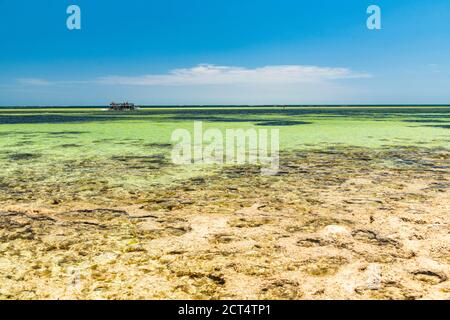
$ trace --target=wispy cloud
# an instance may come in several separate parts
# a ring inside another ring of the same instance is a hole
[[[37,86],[47,86],[52,84],[53,83],[44,79],[34,78],[19,78],[21,79],[17,79],[17,82],[22,85]]]
[[[254,68],[202,64],[193,67],[176,69],[163,73],[144,74],[135,76],[125,75],[114,75],[81,79],[48,80],[37,77],[33,77],[17,79],[10,90],[19,90],[32,93],[22,98],[23,103],[29,103],[26,97],[39,96],[46,97],[48,103],[64,104],[69,96],[71,103],[94,103],[103,104],[110,100],[129,100],[137,103],[148,104],[288,104],[303,103],[307,104],[318,103],[345,103],[359,99],[367,94],[361,86],[355,86],[355,83],[340,82],[344,79],[356,79],[372,77],[365,72],[357,72],[349,68],[345,68],[299,65],[273,65]]]
[[[430,68],[431,72],[436,73],[441,73],[441,70],[438,64],[431,63],[427,65],[429,66],[428,67]]]
[[[287,65],[267,66],[256,68],[247,68],[228,66],[222,66],[203,64],[190,68],[175,69],[165,74],[152,74],[137,76],[108,76],[97,79],[98,83],[109,85],[150,86],[223,85],[246,84],[252,85],[265,84],[284,84],[307,83],[322,82],[337,79],[362,78],[371,77],[366,73],[361,73],[355,72],[347,68],[339,68],[297,65]]]
[[[202,64],[189,68],[174,69],[164,74],[149,74],[137,76],[119,76],[115,75],[99,77],[91,80],[79,80],[51,81],[40,78],[21,78],[16,80],[20,85],[35,86],[39,86],[81,84],[93,84],[114,85],[137,86],[175,86],[218,85],[230,85],[245,84],[250,85],[312,83],[324,82],[339,79],[364,78],[372,76],[367,73],[355,72],[347,68],[324,67],[303,65],[281,65],[267,66],[256,68],[248,68],[229,66],[222,66],[207,64]]]

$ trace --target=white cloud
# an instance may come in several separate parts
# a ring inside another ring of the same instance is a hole
[[[430,67],[431,72],[436,73],[441,73],[441,72],[440,68],[438,64],[437,64],[432,63],[428,64],[429,69]]]
[[[96,82],[109,85],[148,86],[163,86],[224,85],[247,84],[251,85],[266,84],[284,84],[307,83],[325,82],[329,80],[371,77],[366,73],[358,73],[346,68],[339,68],[297,65],[288,65],[268,66],[250,69],[238,67],[202,64],[194,67],[172,70],[166,74],[153,74],[138,76],[110,76],[99,78]]]
[[[25,90],[33,94],[48,97],[46,101],[53,99],[61,99],[54,103],[63,104],[70,100],[70,104],[78,104],[91,103],[103,104],[111,100],[128,100],[140,104],[285,104],[346,103],[364,98],[367,94],[364,87],[354,82],[340,82],[341,79],[355,79],[371,77],[369,74],[356,72],[348,68],[342,68],[296,65],[278,65],[250,68],[202,64],[191,68],[174,69],[166,73],[131,76],[113,76],[97,77],[89,79],[51,80],[36,78],[28,78],[16,79],[20,90]]]
[[[18,82],[23,85],[38,86],[47,86],[52,84],[51,82],[44,79],[32,78],[20,78],[22,79],[17,79]]]

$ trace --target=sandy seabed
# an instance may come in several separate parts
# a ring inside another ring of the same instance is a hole
[[[379,150],[360,148],[332,148],[321,150],[282,152],[280,172],[275,176],[262,176],[258,167],[252,166],[223,167],[210,174],[168,187],[128,194],[121,199],[103,194],[103,201],[55,199],[50,191],[35,190],[34,201],[14,201],[13,197],[4,200],[0,208],[0,299],[450,299],[450,152],[444,149],[406,148],[396,147]],[[61,186],[60,192],[72,193],[70,186]]]

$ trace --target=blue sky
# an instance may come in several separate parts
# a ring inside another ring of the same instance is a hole
[[[277,0],[146,0],[111,1],[101,0],[42,0],[38,1],[0,0],[0,105],[102,105],[114,100],[129,100],[136,103],[154,105],[177,104],[387,104],[434,104],[450,104],[450,0],[327,1]],[[66,7],[76,3],[81,9],[82,30],[66,29]],[[367,6],[377,4],[382,9],[382,30],[367,30]]]

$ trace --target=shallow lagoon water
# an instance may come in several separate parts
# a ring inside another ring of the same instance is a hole
[[[125,142],[129,139],[165,143],[169,142],[171,132],[177,128],[192,128],[192,121],[196,120],[203,121],[211,126],[224,129],[237,127],[280,128],[282,132],[281,144],[285,147],[296,147],[309,144],[338,143],[371,147],[382,146],[389,138],[393,144],[399,138],[412,144],[417,143],[433,145],[448,145],[448,134],[445,130],[450,123],[450,107],[341,107],[287,108],[263,107],[191,108],[148,108],[133,112],[116,113],[93,109],[0,109],[0,136],[9,138],[1,141],[3,148],[10,141],[13,146],[14,140],[29,139],[40,144],[52,137],[59,138],[76,139],[81,142],[107,142],[108,139]]]
[[[184,128],[192,132],[194,120],[203,121],[203,129],[216,128],[221,130],[241,128],[269,129],[276,128],[280,130],[280,145],[282,150],[320,149],[338,146],[378,148],[397,146],[413,146],[433,148],[450,148],[450,107],[235,107],[187,107],[183,108],[146,108],[133,112],[110,112],[94,108],[70,108],[0,109],[0,164],[3,169],[1,175],[4,184],[14,187],[15,183],[24,187],[31,181],[35,181],[34,187],[70,183],[80,186],[84,183],[97,185],[91,189],[97,189],[104,183],[103,187],[133,189],[151,188],[208,173],[212,168],[198,165],[184,166],[175,166],[170,163],[171,135],[175,129]]]
[[[450,291],[448,217],[450,154],[449,107],[373,108],[234,108],[151,108],[129,113],[113,113],[95,109],[0,109],[0,265],[1,299],[324,299],[448,299]],[[274,176],[262,176],[257,166],[175,166],[169,159],[171,131],[181,128],[193,130],[193,120],[202,120],[205,128],[233,128],[280,129],[280,172]],[[366,287],[373,270],[381,271],[379,288]]]

